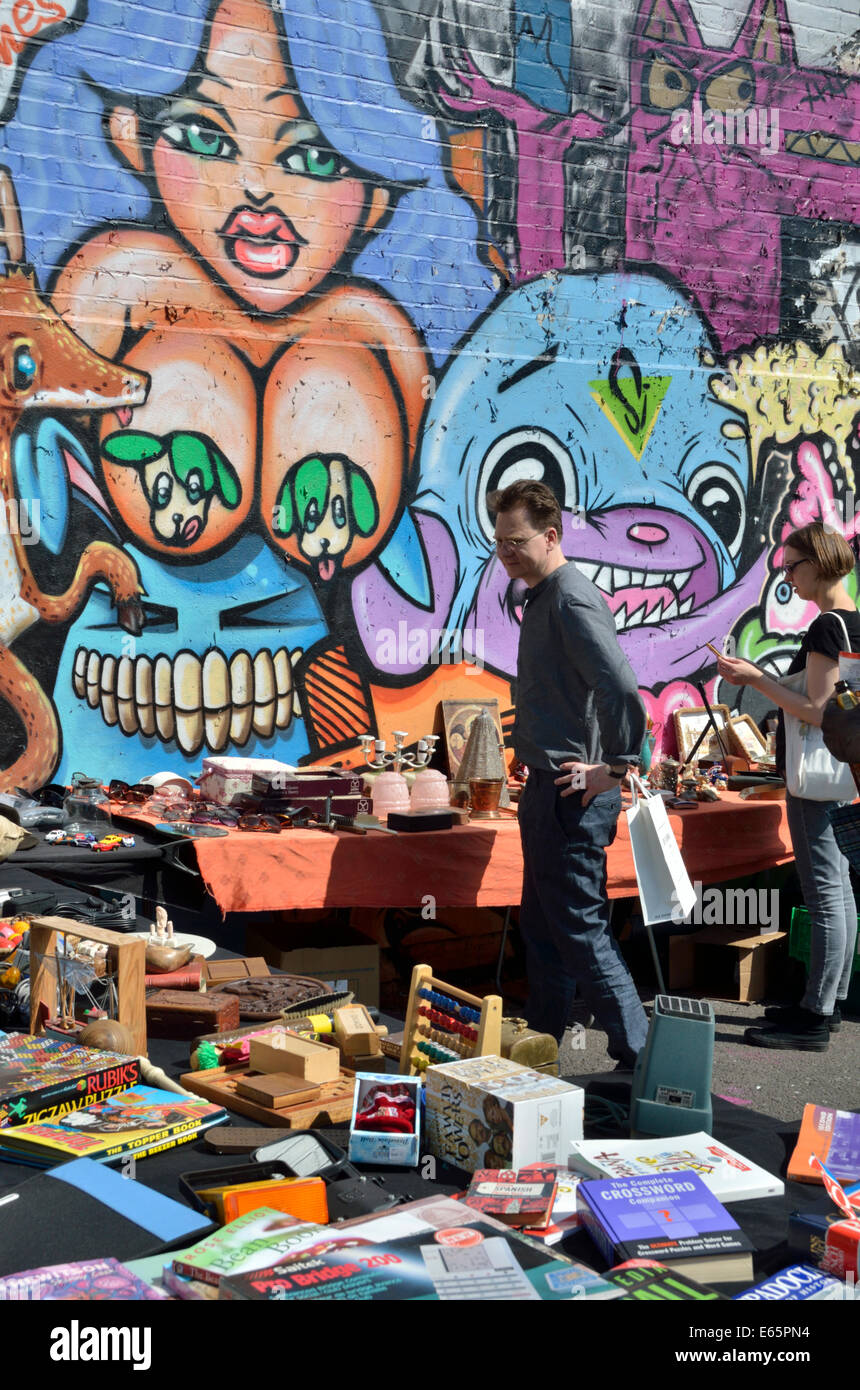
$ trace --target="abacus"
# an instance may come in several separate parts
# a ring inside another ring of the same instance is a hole
[[[500,1054],[503,1003],[500,996],[489,995],[482,999],[434,978],[431,967],[420,963],[413,968],[399,1067],[401,1075],[421,1073],[431,1065],[459,1061],[469,1057]]]

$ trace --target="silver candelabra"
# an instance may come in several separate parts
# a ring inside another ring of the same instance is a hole
[[[408,735],[406,731],[391,731],[394,742],[394,751],[386,751],[386,741],[369,735],[364,735],[359,738],[366,764],[374,770],[391,770],[400,773],[404,767],[417,770],[427,767],[433,756],[440,735],[427,735],[418,740],[417,753],[408,753],[404,751],[404,745]]]

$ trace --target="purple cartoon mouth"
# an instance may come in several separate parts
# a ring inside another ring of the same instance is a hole
[[[709,574],[707,561],[696,567],[679,570],[634,570],[577,559],[577,568],[601,590],[613,614],[616,629],[620,632],[646,625],[657,625],[673,618],[684,617],[701,603],[712,597],[715,591],[716,565],[709,566],[715,573]]]

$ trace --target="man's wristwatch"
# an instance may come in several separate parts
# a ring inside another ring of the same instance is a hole
[[[630,770],[630,766],[625,763],[620,764],[605,764],[608,775],[615,780],[621,781],[627,775]]]

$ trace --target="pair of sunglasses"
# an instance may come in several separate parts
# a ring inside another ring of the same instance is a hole
[[[112,779],[107,787],[109,798],[113,800],[130,802],[136,804],[141,804],[150,798],[154,793],[155,788],[148,784],[142,783],[131,785],[120,779]]]
[[[256,814],[240,815],[237,824],[238,829],[242,831],[260,833],[277,833],[290,824],[288,818],[277,817],[273,815]]]

